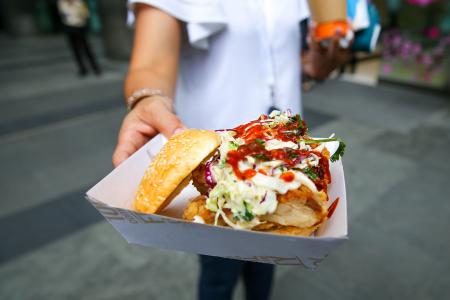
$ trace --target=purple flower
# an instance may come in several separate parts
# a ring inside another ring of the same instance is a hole
[[[397,36],[392,39],[392,44],[397,47],[398,46],[400,46],[402,42],[402,38],[399,36]]]
[[[428,68],[432,66],[434,62],[434,61],[431,55],[427,53],[422,55],[420,61],[419,61],[424,67]]]
[[[382,67],[382,70],[384,74],[388,74],[392,72],[392,66],[388,64],[384,64]]]
[[[413,56],[417,56],[418,55],[422,52],[422,48],[420,44],[414,44],[411,51]]]

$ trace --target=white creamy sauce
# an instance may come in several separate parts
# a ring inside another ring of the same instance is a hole
[[[254,182],[256,186],[260,186],[266,189],[274,191],[280,194],[286,194],[287,191],[297,189],[303,184],[307,187],[313,192],[317,192],[314,182],[307,176],[301,172],[291,171],[295,176],[293,181],[287,182],[282,179],[278,177],[268,176],[258,173],[249,180]]]
[[[277,110],[273,110],[269,115],[270,118],[273,118],[281,114],[281,111]]]
[[[312,153],[308,158],[308,161],[311,167],[312,166],[317,167],[319,164],[319,160],[320,160],[319,156],[315,155],[317,154]]]
[[[272,139],[265,142],[265,149],[268,151],[278,149],[287,148],[298,149],[298,145],[291,141],[285,142],[280,140],[274,139]]]
[[[257,166],[257,170],[262,169],[266,170],[276,168],[284,164],[284,162],[280,160],[273,160],[275,161],[260,162]]]
[[[273,213],[277,208],[278,203],[276,193],[272,191],[268,190],[264,196],[262,200],[260,200],[258,204],[253,207],[252,212],[256,215],[261,215]]]
[[[238,167],[240,171],[243,171],[248,169],[252,169],[253,167],[253,163],[251,163],[248,159],[248,158],[247,156],[247,160],[242,160],[238,162]]]
[[[295,166],[297,168],[304,169],[308,167],[315,167],[319,165],[319,163],[320,157],[313,153],[312,153],[300,163]]]
[[[302,150],[309,150],[307,151],[311,150],[311,146],[308,145],[303,141],[302,140],[299,144],[299,149]]]

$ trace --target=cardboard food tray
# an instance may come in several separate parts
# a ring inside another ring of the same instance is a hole
[[[344,174],[341,160],[330,164],[332,182],[329,187],[330,204],[339,196],[339,203],[332,217],[311,237],[297,237],[227,228],[189,222],[181,219],[182,213],[188,201],[199,194],[191,184],[187,187],[159,214],[145,214],[134,212],[131,208],[140,180],[152,159],[167,140],[163,137],[158,135],[110,173],[87,192],[86,197],[93,205],[120,234],[128,243],[167,249],[171,249],[222,257],[282,265],[296,265],[314,269],[328,254],[334,248],[347,239],[347,209]],[[337,142],[325,143],[332,154],[337,149]]]

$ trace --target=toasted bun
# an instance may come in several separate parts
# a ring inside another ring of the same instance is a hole
[[[170,138],[148,167],[139,185],[134,204],[134,210],[145,213],[154,213],[158,212],[168,205],[173,198],[180,193],[183,188],[187,185],[190,179],[192,171],[203,161],[209,157],[218,147],[221,143],[221,139],[219,135],[212,131],[193,129],[189,129]]]

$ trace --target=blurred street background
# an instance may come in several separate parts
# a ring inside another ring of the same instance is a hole
[[[126,112],[122,90],[133,32],[126,26],[126,4],[119,0],[88,1],[91,12],[89,41],[102,69],[99,75],[80,76],[57,17],[53,1],[14,1],[0,0],[0,299],[195,299],[198,270],[197,255],[128,245],[84,198],[85,192],[112,170],[111,158],[121,121]],[[356,55],[352,65],[326,82],[314,85],[304,92],[304,117],[312,129],[312,136],[326,136],[334,132],[348,143],[344,159],[349,213],[349,241],[333,252],[315,272],[295,267],[277,267],[273,299],[450,299],[450,213],[449,192],[450,106],[449,83],[450,8],[447,1],[433,1],[428,5],[414,5],[412,1],[375,1],[382,17],[383,32],[377,51],[369,55]],[[405,54],[405,43],[422,55]],[[235,299],[244,299],[241,283],[235,293]]]

